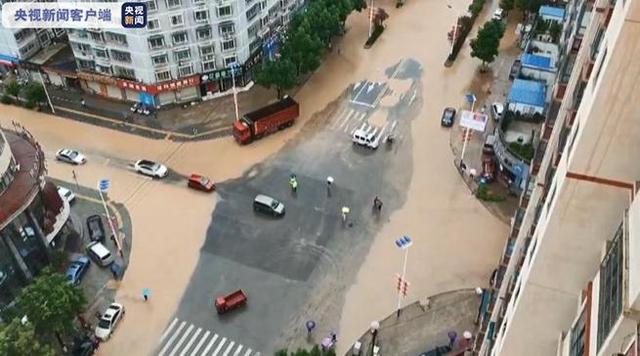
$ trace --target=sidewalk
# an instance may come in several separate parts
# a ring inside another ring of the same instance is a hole
[[[404,307],[401,311],[400,318],[397,317],[395,312],[379,322],[379,327],[375,337],[375,345],[380,346],[379,353],[383,355],[418,355],[440,347],[445,350],[449,345],[449,339],[448,334],[453,331],[457,336],[451,355],[459,355],[454,351],[460,351],[460,355],[471,344],[462,337],[466,330],[474,336],[476,327],[475,323],[480,305],[480,297],[474,289],[463,289],[439,294],[431,297],[422,302],[416,302]],[[365,356],[372,355],[374,341],[372,330],[367,330],[358,340],[361,344],[359,355]],[[353,344],[346,355],[358,355],[358,351],[354,352]]]
[[[52,86],[47,87],[57,115],[152,138],[169,138],[179,140],[208,139],[230,135],[232,122],[235,118],[235,108],[231,91],[228,95],[203,102],[199,101],[185,109],[180,105],[170,105],[159,110],[155,115],[145,116],[131,113],[130,109],[132,103],[106,98],[96,94],[86,93],[76,89],[68,89],[62,90]],[[248,92],[238,92],[238,105],[240,115],[254,110],[276,100],[275,92],[255,85]],[[86,107],[81,106],[81,99],[85,99]],[[133,116],[134,120],[126,120],[126,116]]]

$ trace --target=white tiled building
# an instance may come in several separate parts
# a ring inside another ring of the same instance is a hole
[[[302,5],[303,0],[151,0],[147,3],[149,8],[148,27],[144,29],[105,29],[69,30],[69,40],[77,62],[80,80],[85,88],[102,95],[125,100],[152,103],[157,106],[170,103],[188,101],[211,93],[227,90],[231,85],[230,71],[226,67],[235,62],[243,66],[236,72],[238,85],[248,81],[248,70],[260,60],[266,42],[287,24],[293,12]]]

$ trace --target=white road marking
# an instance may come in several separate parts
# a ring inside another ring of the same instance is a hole
[[[349,111],[354,109],[350,109],[347,105],[338,113],[332,118],[330,128],[333,129],[337,127],[340,123],[346,114],[347,116],[349,112]]]
[[[245,353],[244,356],[249,356],[251,354],[252,350],[252,349],[249,348]]]
[[[162,343],[166,337],[167,337],[169,333],[173,328],[178,321],[178,320],[176,317],[169,326],[162,335],[160,341],[160,343]]]
[[[174,332],[165,345],[158,355],[159,356],[163,356],[169,347],[173,342],[180,332],[184,327],[187,324],[185,323],[187,322],[183,321],[175,332]]]
[[[239,347],[238,347],[233,355],[234,356],[239,356],[240,353],[243,348],[243,345],[239,345]]]
[[[175,346],[171,352],[169,356],[174,356],[177,351],[190,333],[194,326],[193,324],[190,324],[186,331]]]
[[[228,356],[228,355],[235,344],[234,340],[233,342],[232,340],[231,342],[228,346],[223,355],[224,356]]]
[[[189,348],[190,348],[195,341],[195,340],[202,330],[202,328],[198,328],[185,347],[180,354],[180,356],[184,356]]]
[[[352,109],[348,116],[345,117],[345,118],[340,124],[338,128],[343,128],[341,127],[346,126],[351,119],[356,113],[357,115],[357,111],[356,111]]]
[[[218,345],[213,354],[213,356],[216,356],[218,354],[225,343],[227,339],[226,337],[221,340],[222,341]],[[207,352],[203,353],[206,354],[206,353]]]
[[[197,354],[197,353],[204,343],[208,337],[210,333],[210,331],[206,331],[206,332],[202,338],[200,340],[192,352],[190,356],[196,356]],[[215,341],[218,337],[217,333],[212,340]]]
[[[209,351],[213,345],[213,344],[216,340],[218,338],[214,336],[209,343],[202,353],[204,355],[206,355]],[[215,356],[218,352],[218,351],[222,346],[227,340],[226,336],[225,338],[223,338],[213,355]],[[218,336],[218,334],[215,335]]]

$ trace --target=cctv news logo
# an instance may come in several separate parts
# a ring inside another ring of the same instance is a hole
[[[147,26],[147,3],[137,2],[113,3],[105,2],[8,2],[2,5],[2,25],[6,28],[72,28],[77,29],[98,28],[102,29],[143,28]]]

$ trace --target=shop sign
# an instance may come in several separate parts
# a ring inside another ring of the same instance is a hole
[[[96,74],[83,72],[77,72],[77,77],[84,80],[97,82],[105,84],[116,85],[117,81],[114,79],[110,77],[105,76]]]
[[[196,75],[186,78],[163,83],[159,84],[154,84],[150,85],[144,84],[128,81],[122,80],[118,80],[117,86],[124,89],[131,89],[140,92],[148,93],[154,95],[158,93],[169,91],[175,91],[184,88],[196,86],[200,83],[200,77]]]
[[[231,69],[226,68],[224,69],[218,70],[202,74],[200,78],[202,83],[212,82],[231,77]],[[237,77],[242,75],[244,71],[244,67],[240,67],[235,70],[235,76]]]

